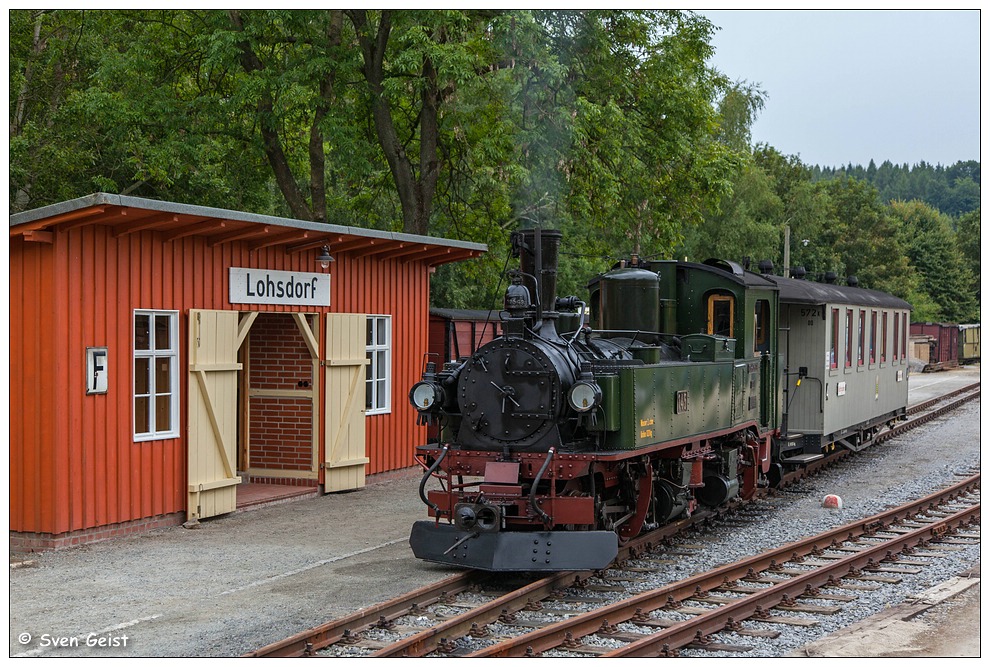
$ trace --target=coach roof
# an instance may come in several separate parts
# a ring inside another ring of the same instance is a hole
[[[778,285],[780,303],[798,303],[818,305],[825,304],[843,304],[912,310],[912,306],[904,300],[884,292],[864,288],[843,286],[774,276],[766,276]]]

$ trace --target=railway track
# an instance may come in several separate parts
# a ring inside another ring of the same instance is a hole
[[[896,581],[896,573],[905,574],[928,563],[917,554],[962,528],[974,525],[980,517],[978,474],[951,488],[890,511],[693,577],[598,609],[528,634],[508,639],[471,654],[478,657],[505,657],[531,655],[555,649],[611,657],[647,657],[673,654],[684,647],[731,651],[731,645],[715,644],[710,636],[721,632],[748,633],[742,622],[752,619],[764,622],[796,622],[778,612],[833,613],[835,606],[818,602],[853,601],[852,596],[824,592],[849,590]],[[581,640],[596,633],[624,645],[609,650]],[[664,609],[691,617],[684,621],[664,618]],[[636,630],[621,631],[617,625],[629,622]],[[978,534],[964,539],[978,541]]]
[[[554,651],[577,655],[669,655],[685,647],[733,647],[707,638],[715,632],[726,628],[766,634],[767,630],[747,630],[739,625],[743,620],[763,616],[771,609],[807,607],[810,599],[844,600],[849,595],[815,592],[831,581],[847,587],[873,584],[851,584],[847,581],[888,565],[894,555],[943,531],[954,530],[979,516],[978,494],[976,503],[964,519],[943,519],[921,526],[917,537],[907,537],[902,527],[874,548],[865,545],[879,540],[874,535],[900,514],[915,515],[918,510],[904,507],[837,530],[835,534],[787,546],[786,553],[764,554],[654,590],[624,596],[622,583],[634,582],[643,570],[673,562],[654,554],[671,537],[700,522],[717,522],[726,512],[699,514],[634,540],[621,549],[616,567],[604,572],[566,572],[532,580],[465,571],[402,596],[330,622],[248,654],[254,656],[360,655],[377,657],[441,655],[485,657],[531,655]],[[950,410],[979,393],[979,384],[909,409],[912,419],[880,435],[894,436]],[[857,543],[835,547],[833,541],[849,537]],[[669,614],[690,616],[689,620],[670,621]],[[917,501],[927,507],[937,500],[931,497]],[[555,623],[545,621],[547,615],[566,619]],[[535,613],[545,619],[538,621],[526,620]],[[849,558],[835,558],[835,548]],[[978,474],[967,483],[979,485]],[[816,561],[836,565],[830,570]]]

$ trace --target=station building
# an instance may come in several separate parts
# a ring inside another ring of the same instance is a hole
[[[225,514],[270,491],[332,492],[361,488],[367,476],[413,466],[414,449],[426,436],[405,396],[420,376],[428,346],[430,276],[437,265],[481,256],[484,245],[100,193],[10,216],[10,548],[19,551],[52,548]]]

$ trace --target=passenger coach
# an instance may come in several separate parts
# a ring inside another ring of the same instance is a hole
[[[908,338],[911,306],[905,301],[886,293],[868,289],[772,276],[767,277],[779,286],[781,339],[780,348],[785,360],[782,378],[785,410],[781,426],[781,453],[786,461],[805,463],[822,457],[822,449],[840,446],[856,451],[865,447],[880,428],[906,413],[908,389]]]

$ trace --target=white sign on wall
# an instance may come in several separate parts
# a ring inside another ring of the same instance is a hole
[[[231,303],[288,305],[319,306],[330,306],[330,276],[322,273],[294,272],[261,269],[230,267],[229,272],[229,299]]]

